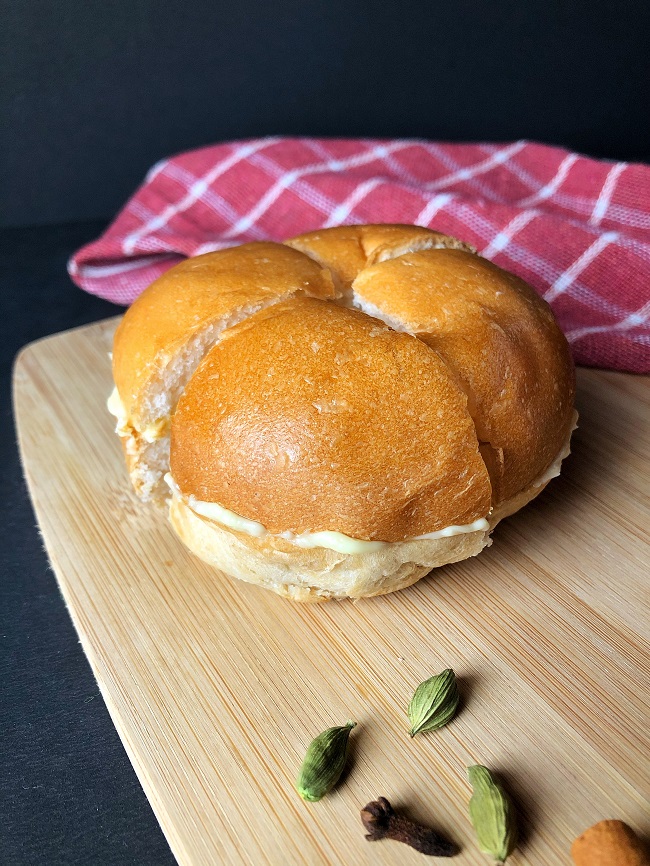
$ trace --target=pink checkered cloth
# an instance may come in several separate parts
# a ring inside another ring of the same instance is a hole
[[[299,139],[271,137],[221,144],[184,153],[158,163],[104,234],[75,254],[68,265],[71,278],[85,290],[118,303],[129,304],[153,280],[182,258],[257,239],[282,240],[304,231],[346,223],[401,222],[429,226],[473,244],[482,255],[525,279],[551,304],[580,364],[650,373],[650,165],[593,160],[565,150],[524,141],[505,144],[445,144],[416,140]]]

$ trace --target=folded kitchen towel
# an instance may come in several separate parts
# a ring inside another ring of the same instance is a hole
[[[68,266],[72,279],[85,290],[118,303],[129,304],[149,283],[182,258],[253,240],[282,240],[304,231],[346,223],[403,222],[432,227],[473,244],[482,255],[525,279],[550,303],[572,347],[577,363],[637,372],[650,372],[650,165],[596,160],[558,148],[525,141],[503,144],[452,144],[418,140],[326,139],[269,137],[261,139],[229,142],[180,154],[157,163],[103,235],[74,254]]]

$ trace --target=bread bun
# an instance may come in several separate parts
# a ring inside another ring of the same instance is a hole
[[[442,248],[460,249],[470,253],[477,252],[474,248],[457,239],[420,226],[393,224],[344,226],[306,233],[285,241],[287,245],[301,251],[332,271],[344,290],[349,288],[360,272],[368,266],[411,252]]]
[[[260,309],[297,294],[333,299],[337,295],[330,273],[305,256],[281,244],[260,241],[187,259],[171,269],[149,286],[127,311],[115,334],[113,350],[113,373],[116,389],[109,407],[118,419],[118,431],[122,438],[132,482],[141,499],[167,499],[168,489],[161,479],[169,466],[169,423],[180,394],[205,353],[216,343],[223,331]]]
[[[262,524],[271,534],[336,531],[356,539],[394,542],[443,529],[452,524],[469,524],[487,515],[490,507],[490,484],[467,407],[467,398],[442,360],[422,342],[360,312],[311,298],[294,298],[262,310],[228,331],[204,359],[181,396],[172,424],[171,473],[182,494],[207,502],[216,502],[235,513]]]
[[[509,499],[528,486],[554,459],[571,431],[574,394],[574,370],[569,348],[548,304],[523,281],[473,253],[468,246],[439,234],[427,240],[426,230],[399,226],[338,227],[304,235],[289,242],[336,273],[337,259],[350,263],[349,249],[363,249],[367,260],[357,272],[349,265],[345,271],[352,293],[349,303],[395,328],[416,335],[442,357],[467,395],[482,454],[490,474],[494,506]]]
[[[171,464],[170,518],[177,533],[195,554],[230,574],[301,601],[376,595],[409,585],[436,566],[475,555],[487,544],[494,524],[540,493],[566,456],[575,419],[573,367],[569,350],[548,306],[525,283],[481,258],[467,244],[419,226],[347,226],[313,232],[280,244],[249,244],[185,261],[156,281],[128,311],[115,339],[114,368],[117,391],[112,400],[134,485],[142,497],[162,499],[162,476]]]

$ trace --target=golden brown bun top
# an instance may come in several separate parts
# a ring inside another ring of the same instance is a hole
[[[262,524],[273,533],[335,530],[360,539],[399,541],[456,524],[468,524],[488,513],[491,487],[463,392],[439,355],[413,336],[397,332],[360,312],[311,298],[297,297],[262,310],[230,330],[206,356],[184,391],[172,423],[171,471],[182,492],[216,503]]]
[[[377,224],[343,226],[309,232],[287,240],[286,244],[310,256],[337,275],[344,287],[350,286],[361,270],[370,265],[410,251],[440,247],[456,248],[474,252],[473,248],[459,240],[424,227],[401,224]]]
[[[121,399],[129,416],[138,424],[141,395],[151,377],[157,373],[192,335],[211,323],[226,319],[242,308],[253,307],[268,300],[299,292],[324,298],[332,298],[336,295],[330,274],[308,257],[282,244],[267,242],[255,242],[187,259],[170,269],[147,288],[127,311],[115,334],[113,350],[113,375]]]
[[[400,540],[487,515],[486,489],[495,506],[525,490],[554,460],[566,440],[572,418],[575,376],[568,346],[547,304],[524,282],[484,260],[461,241],[418,226],[369,225],[321,229],[281,243],[251,243],[187,260],[160,277],[131,307],[117,331],[114,346],[114,375],[119,394],[133,425],[148,412],[147,423],[158,404],[148,396],[170,387],[167,365],[181,359],[195,335],[208,334],[212,326],[226,329],[186,388],[173,429],[173,469],[182,490],[259,521],[274,532],[334,530],[360,538]],[[354,304],[417,338],[388,330],[375,319],[332,303],[344,290],[344,304]],[[201,342],[192,363],[215,341]]]
[[[493,484],[495,504],[514,496],[548,467],[566,440],[572,418],[574,394],[574,370],[569,347],[548,306],[525,282],[478,256],[458,249],[436,249],[404,255],[366,268],[353,283],[355,297],[379,309],[381,314],[417,336],[441,355],[469,395],[470,407]]]

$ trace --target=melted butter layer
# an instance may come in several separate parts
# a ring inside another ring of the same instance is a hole
[[[571,453],[570,442],[573,431],[578,427],[578,413],[574,408],[572,417],[571,426],[566,440],[562,448],[556,458],[544,472],[534,480],[530,486],[534,488],[548,483],[551,479],[560,475],[562,461]]]
[[[312,533],[308,532],[297,534],[285,531],[277,536],[301,548],[326,548],[345,554],[358,554],[374,552],[389,546],[392,542],[371,541],[356,539],[336,531],[322,531]],[[171,475],[167,472],[165,480],[175,496],[184,499],[191,510],[198,514],[234,530],[259,538],[272,534],[260,523],[243,517],[218,504],[197,500],[194,496],[184,497]],[[488,521],[483,517],[467,525],[453,525],[438,531],[419,536],[408,540],[432,540],[471,532],[486,531],[489,527]]]
[[[152,424],[148,425],[141,430],[138,430],[129,423],[129,419],[116,387],[115,387],[108,399],[106,404],[109,412],[116,418],[116,433],[121,436],[126,437],[132,437],[135,431],[147,442],[152,443],[163,437],[166,432],[168,424],[165,419],[161,419]]]

